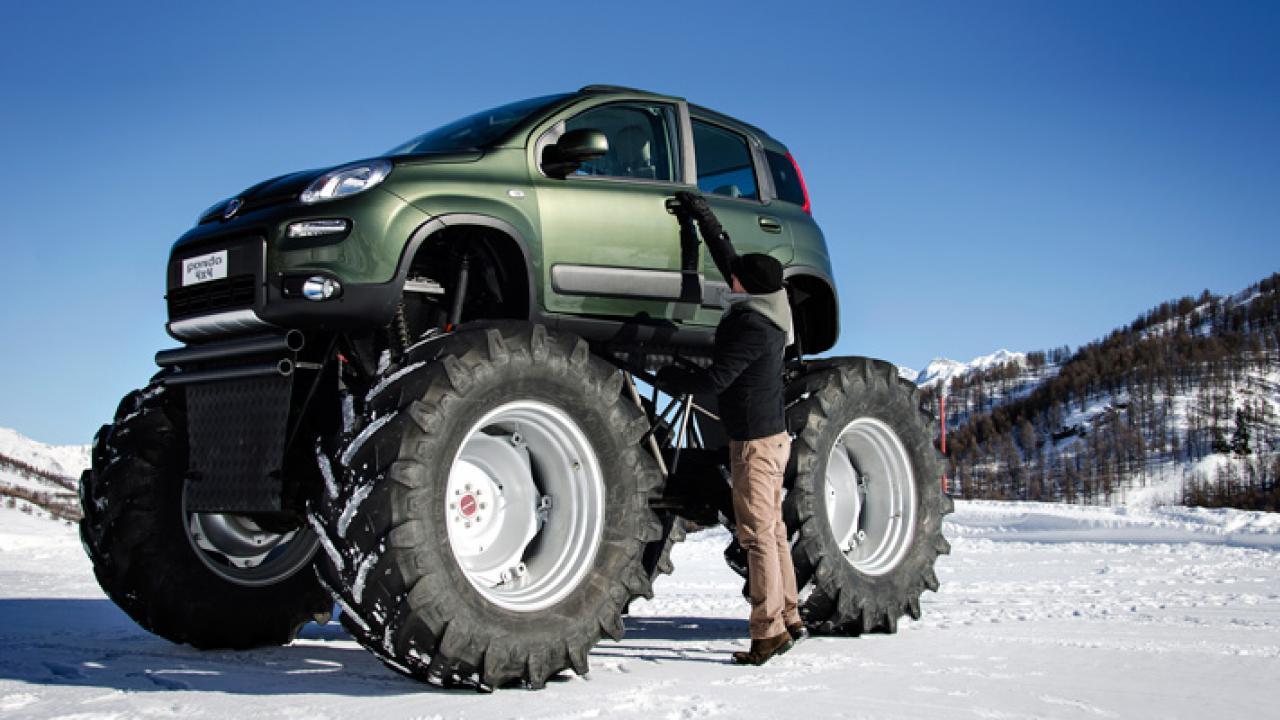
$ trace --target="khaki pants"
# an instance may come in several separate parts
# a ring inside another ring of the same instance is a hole
[[[750,637],[756,640],[773,637],[785,631],[786,626],[800,622],[797,607],[797,589],[786,529],[781,512],[783,477],[790,453],[790,438],[785,433],[743,442],[730,441],[733,500],[738,541],[747,552],[749,575],[749,597],[752,608],[749,621]]]

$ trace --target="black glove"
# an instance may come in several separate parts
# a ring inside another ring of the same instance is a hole
[[[697,222],[703,239],[706,244],[711,257],[722,276],[728,283],[733,262],[737,255],[729,236],[725,231],[701,194],[683,190],[675,193],[676,199],[680,202],[683,214]]]
[[[701,194],[683,190],[675,193],[675,197],[679,202],[685,213],[697,223],[704,240],[709,241],[724,234],[723,228],[704,198]]]
[[[691,379],[690,372],[674,366],[664,366],[657,371],[657,379],[659,388],[666,392],[679,394],[685,392],[685,387]]]

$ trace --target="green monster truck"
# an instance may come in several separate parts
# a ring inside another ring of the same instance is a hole
[[[92,467],[81,478],[82,537],[104,591],[144,628],[173,641],[204,648],[287,644],[307,621],[327,621],[335,602],[350,633],[389,667],[432,683],[540,686],[562,670],[587,673],[589,651],[603,637],[622,638],[625,607],[671,567],[669,551],[691,525],[734,524],[725,471],[728,453],[712,397],[665,397],[647,372],[669,362],[706,362],[727,287],[673,196],[679,190],[701,189],[740,252],[766,252],[783,262],[798,336],[788,367],[788,420],[795,437],[785,508],[806,621],[815,632],[893,632],[901,615],[919,616],[922,590],[936,590],[935,558],[949,549],[940,528],[951,503],[942,492],[931,421],[891,364],[866,358],[805,358],[832,348],[838,335],[836,295],[828,255],[797,166],[784,146],[757,128],[677,98],[606,85],[496,107],[433,130],[373,159],[270,179],[210,208],[173,246],[167,272],[168,332],[185,346],[157,353],[160,370],[147,387],[129,394],[94,439]]]

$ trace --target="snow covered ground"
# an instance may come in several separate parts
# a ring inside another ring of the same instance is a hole
[[[635,603],[624,642],[602,642],[593,653],[588,677],[567,676],[540,692],[506,690],[490,695],[436,691],[388,671],[346,637],[339,625],[309,626],[291,647],[241,653],[196,651],[170,644],[141,631],[99,592],[73,527],[0,508],[0,718],[107,718],[129,717],[398,718],[885,718],[1147,718],[1262,717],[1274,711],[1280,660],[1280,515],[1231,511],[1067,507],[1026,503],[960,503],[947,526],[954,554],[939,561],[940,594],[925,594],[923,620],[903,623],[897,636],[813,639],[760,669],[727,665],[728,652],[746,646],[741,584],[719,557],[727,537],[719,530],[696,535],[676,550],[676,575],[659,580],[655,601]]]

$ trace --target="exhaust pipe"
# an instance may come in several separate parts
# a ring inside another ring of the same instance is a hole
[[[293,374],[295,367],[293,362],[288,359],[282,359],[278,362],[198,371],[186,372],[169,376],[163,380],[166,385],[178,386],[227,380],[269,376],[288,377]]]
[[[167,368],[172,366],[274,353],[298,352],[305,346],[305,338],[299,330],[291,330],[285,333],[261,335],[227,341],[163,350],[156,353],[155,360],[158,366]]]

